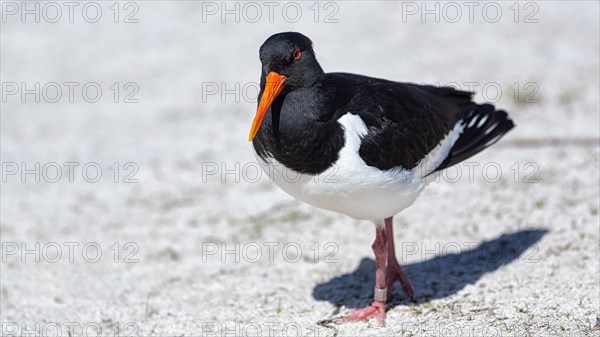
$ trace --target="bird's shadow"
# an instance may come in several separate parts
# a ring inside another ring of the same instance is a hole
[[[402,264],[402,256],[398,256],[402,269],[411,281],[415,294],[416,303],[422,303],[452,295],[463,289],[466,285],[475,283],[486,273],[495,271],[504,265],[515,262],[533,264],[537,262],[539,249],[536,244],[548,231],[543,229],[535,229],[516,232],[502,235],[490,241],[477,242],[451,242],[436,244],[430,244],[404,243],[397,246],[395,250],[409,260],[417,256],[421,262]],[[326,282],[316,285],[313,290],[313,297],[318,300],[328,301],[338,307],[358,308],[367,306],[372,302],[375,279],[375,263],[373,259],[363,258],[356,270],[350,273],[335,277]],[[388,302],[388,307],[394,307],[398,305],[410,303],[398,282],[396,282],[393,295]]]

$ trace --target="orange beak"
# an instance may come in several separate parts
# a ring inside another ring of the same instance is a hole
[[[248,140],[251,142],[256,135],[271,105],[277,96],[283,89],[283,84],[287,77],[279,74],[275,72],[270,72],[267,76],[266,80],[266,84],[255,116],[252,124]]]

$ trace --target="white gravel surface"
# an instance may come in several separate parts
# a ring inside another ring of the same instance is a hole
[[[82,17],[83,2],[75,7],[71,24],[67,5],[58,1],[63,16],[51,24],[55,9],[40,1],[41,23],[30,13],[22,24],[20,2],[3,2],[1,32],[1,139],[2,183],[0,228],[2,247],[0,314],[3,336],[39,335],[180,336],[600,336],[599,133],[600,122],[599,5],[596,1],[496,2],[475,5],[471,21],[465,2],[440,3],[440,23],[432,13],[421,19],[421,9],[435,9],[435,2],[375,2],[369,1],[276,3],[269,21],[269,4],[236,2],[142,1],[119,4],[118,18],[112,2],[92,2],[102,9],[102,16],[93,24],[95,6]],[[322,68],[421,83],[457,83],[465,90],[472,84],[479,102],[487,99],[510,112],[518,127],[497,145],[453,169],[427,188],[415,204],[396,217],[397,253],[416,290],[417,303],[408,303],[397,285],[384,328],[374,321],[337,325],[317,323],[370,303],[374,278],[374,263],[370,246],[375,234],[372,224],[314,208],[293,200],[257,172],[247,134],[254,112],[259,69],[258,48],[273,32],[297,30],[312,38]],[[31,93],[21,97],[22,89],[33,89],[40,82],[39,104]],[[234,13],[221,18],[223,7],[234,9],[240,7],[238,23]],[[89,104],[95,85],[103,90],[98,102]],[[75,82],[72,103],[65,82]],[[292,23],[296,6],[303,10],[296,23]],[[57,85],[63,95],[53,104]],[[129,93],[139,102],[123,103]],[[456,5],[463,13],[454,24]],[[88,83],[88,97],[80,91]],[[257,5],[263,14],[255,20]],[[93,182],[99,166],[102,176]],[[118,81],[118,104],[114,96]]]

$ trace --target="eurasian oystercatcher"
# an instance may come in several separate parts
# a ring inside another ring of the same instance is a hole
[[[412,299],[415,293],[395,257],[392,217],[413,203],[428,181],[427,176],[469,158],[496,142],[515,126],[506,113],[489,104],[477,104],[472,101],[473,93],[450,88],[396,82],[347,73],[325,73],[317,61],[309,38],[297,32],[286,32],[270,36],[259,49],[262,68],[258,108],[249,135],[259,162],[277,185],[292,196],[313,206],[345,214],[353,218],[369,220],[375,223],[376,234],[372,248],[375,254],[376,278],[373,303],[366,308],[355,310],[343,319],[349,321],[376,317],[383,324],[385,320],[386,301],[395,281],[400,281],[406,294]]]

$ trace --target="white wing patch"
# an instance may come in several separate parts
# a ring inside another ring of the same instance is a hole
[[[449,153],[451,149],[458,139],[462,133],[465,126],[463,122],[458,122],[455,126],[437,146],[428,154],[421,161],[417,167],[418,172],[422,172],[422,176],[425,177],[431,173],[447,158]]]

